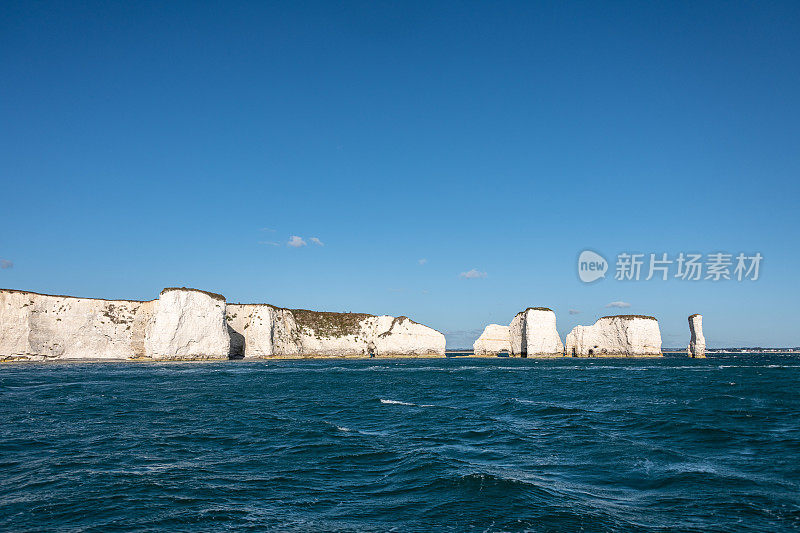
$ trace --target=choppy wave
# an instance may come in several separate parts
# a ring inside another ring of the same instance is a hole
[[[800,356],[736,356],[699,360],[509,360],[273,361],[162,365],[0,365],[0,494],[0,530],[123,530],[260,529],[287,531],[545,531],[787,530],[800,528],[800,415]]]

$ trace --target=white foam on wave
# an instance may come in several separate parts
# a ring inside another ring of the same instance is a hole
[[[416,406],[416,404],[397,400],[383,399],[381,397],[380,402],[384,404],[400,405],[409,406]]]
[[[349,428],[342,426],[340,426],[336,424],[326,420],[323,420],[322,422],[337,429],[338,430],[344,432],[351,432],[353,431]]]
[[[735,368],[800,368],[800,365],[783,365],[772,364],[768,365],[719,365],[718,368],[720,369]]]
[[[411,406],[424,408],[437,407],[436,405],[430,404],[418,404],[396,400],[386,399],[379,399],[382,404],[396,405]]]
[[[511,400],[524,404],[539,404],[542,402],[539,402],[531,400],[521,399],[515,397]]]
[[[352,435],[361,435],[373,437],[384,437],[390,434],[384,431],[370,431],[350,428],[333,423],[326,420],[323,420],[324,423],[330,426],[343,433],[346,433]]]

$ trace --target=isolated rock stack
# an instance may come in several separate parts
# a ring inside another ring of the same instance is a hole
[[[508,327],[492,324],[488,326],[473,346],[475,355],[495,355],[503,350],[507,331],[510,350],[510,355],[524,357],[560,357],[564,356],[581,357],[652,357],[661,356],[661,336],[658,322],[654,317],[641,315],[623,315],[602,317],[592,326],[577,326],[566,336],[566,351],[556,328],[556,315],[551,309],[543,307],[531,307],[517,314]]]
[[[705,358],[706,343],[702,328],[702,315],[698,314],[692,314],[688,319],[691,337],[687,352],[691,358]]]
[[[581,357],[644,357],[661,356],[661,336],[657,320],[653,317],[641,315],[619,315],[600,318],[593,326],[577,326],[566,336],[566,355]]]
[[[509,327],[496,324],[488,324],[480,337],[473,343],[473,350],[474,354],[479,356],[492,355],[496,355],[503,352],[511,354]]]
[[[534,357],[563,356],[564,346],[557,331],[555,314],[551,309],[544,307],[531,307],[517,314],[512,321],[509,327],[511,351],[513,356]]]

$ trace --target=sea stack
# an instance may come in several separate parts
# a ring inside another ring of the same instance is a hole
[[[473,353],[477,356],[486,356],[497,355],[504,352],[511,354],[509,326],[504,326],[496,324],[488,324],[477,340],[473,343]]]
[[[688,319],[691,337],[688,347],[688,353],[691,358],[705,358],[706,344],[702,328],[702,315],[698,314],[692,314]]]
[[[585,357],[650,357],[661,356],[661,336],[657,320],[653,317],[641,315],[619,315],[600,318],[593,326],[577,326],[566,336],[566,356]]]
[[[525,357],[555,357],[563,356],[564,346],[557,331],[555,314],[550,308],[542,307],[531,307],[516,315],[509,327],[511,351],[511,355]]]
[[[359,313],[338,313],[280,308],[266,304],[227,304],[227,319],[231,340],[231,355],[235,357],[256,358],[285,357],[445,356],[445,338],[443,334],[431,328],[415,322],[407,317],[377,316]]]

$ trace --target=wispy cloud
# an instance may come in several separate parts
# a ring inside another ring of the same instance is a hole
[[[631,307],[631,304],[627,302],[621,301],[614,301],[609,303],[604,307],[609,308],[627,308]]]
[[[263,227],[258,231],[269,232],[274,232],[277,230],[272,228],[267,227]]]
[[[319,238],[315,237],[311,237],[310,240],[313,244],[320,246],[324,246],[324,244]]]
[[[569,314],[572,315],[576,315],[581,313],[581,311],[576,309],[569,309]]]
[[[258,241],[258,244],[263,245],[276,246],[280,246],[280,244],[279,242],[271,241]]]
[[[476,269],[472,269],[465,272],[459,273],[459,277],[466,279],[471,279],[486,278],[488,273],[480,271]]]
[[[423,265],[427,264],[428,260],[427,258],[421,258],[417,261],[419,265]]]
[[[1,260],[0,261],[0,268],[4,269],[8,269],[13,268],[14,264],[11,260],[3,259]]]
[[[300,237],[295,235],[292,235],[287,243],[287,246],[293,247],[297,248],[302,247],[307,245],[306,241]]]

